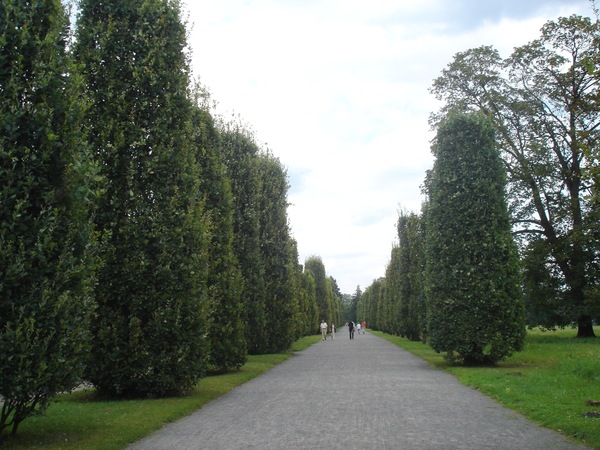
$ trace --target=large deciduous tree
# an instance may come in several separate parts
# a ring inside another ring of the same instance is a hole
[[[426,218],[426,254],[428,309],[428,327],[431,347],[440,352],[445,352],[448,360],[479,364],[494,363],[521,349],[525,335],[524,310],[520,286],[517,250],[512,237],[505,196],[505,172],[496,147],[492,124],[480,114],[461,115],[452,113],[439,124],[435,143],[432,149],[436,159],[427,181],[428,204]]]
[[[107,183],[98,207],[96,225],[100,234],[103,265],[98,277],[97,294],[98,312],[92,326],[93,344],[88,371],[89,380],[104,394],[112,396],[161,396],[185,393],[194,386],[206,368],[205,282],[207,263],[207,231],[203,208],[199,198],[198,170],[189,132],[192,107],[188,94],[189,84],[185,26],[180,22],[179,2],[167,0],[110,0],[106,1],[82,0],[78,23],[76,55],[83,71],[90,100],[93,105],[87,117],[91,142]]]
[[[59,0],[5,1],[0,4],[0,353],[0,435],[10,425],[14,434],[22,421],[35,412],[44,410],[53,395],[74,388],[82,376],[83,358],[87,350],[89,317],[93,310],[92,294],[94,261],[91,257],[93,228],[90,214],[94,193],[91,189],[95,171],[81,128],[83,104],[78,83],[66,48],[68,40],[68,18]]]
[[[598,297],[598,202],[589,201],[597,178],[597,146],[600,129],[600,110],[598,106],[598,76],[590,67],[590,62],[597,62],[600,38],[599,23],[578,15],[549,22],[542,28],[540,38],[515,50],[508,59],[502,60],[497,51],[490,47],[482,47],[459,53],[433,84],[432,91],[438,98],[447,101],[441,115],[451,108],[481,111],[491,119],[496,127],[502,155],[509,177],[509,199],[516,230],[524,240],[525,270],[529,306],[537,324],[551,326],[576,322],[579,337],[593,336],[592,317],[598,314],[600,301]],[[537,290],[535,279],[545,280]]]

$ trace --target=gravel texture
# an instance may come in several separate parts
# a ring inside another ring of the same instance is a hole
[[[334,340],[321,341],[253,380],[235,389],[201,409],[129,447],[133,449],[212,449],[328,449],[545,449],[583,449],[587,447],[571,443],[559,433],[540,427],[511,410],[504,408],[480,393],[459,383],[453,376],[430,367],[427,363],[390,343],[367,332],[350,340],[342,327]]]

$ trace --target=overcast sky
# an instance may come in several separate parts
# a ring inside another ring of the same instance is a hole
[[[422,201],[421,186],[426,172],[432,165],[428,116],[440,106],[427,90],[457,52],[484,45],[493,45],[506,58],[514,48],[537,38],[544,22],[573,14],[593,16],[589,0],[221,0],[186,0],[194,76],[210,90],[218,105],[217,112],[226,115],[235,113],[251,126],[257,137],[287,167],[290,185],[288,213],[293,237],[297,240],[302,264],[311,254],[322,257],[327,274],[336,279],[342,293],[354,293],[359,284],[363,292],[376,278],[384,276],[394,242],[399,208],[419,213]]]

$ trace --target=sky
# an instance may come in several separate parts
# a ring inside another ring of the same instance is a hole
[[[212,99],[217,102],[215,113],[226,117],[238,116],[253,130],[259,143],[270,150],[287,169],[290,186],[288,214],[292,236],[298,243],[300,264],[313,255],[321,257],[328,276],[334,277],[342,293],[353,294],[359,285],[362,291],[385,273],[393,245],[398,241],[396,227],[399,210],[420,213],[423,196],[421,190],[426,171],[433,166],[430,144],[434,132],[430,130],[427,118],[441,106],[428,90],[456,53],[484,45],[492,45],[506,58],[514,48],[536,39],[544,22],[576,14],[594,16],[589,0],[184,0],[184,16],[188,23],[193,77],[210,90]]]

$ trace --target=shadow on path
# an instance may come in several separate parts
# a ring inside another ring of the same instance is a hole
[[[424,361],[386,341],[370,334],[358,335],[352,341],[341,329],[334,340],[321,341],[260,376],[237,388],[187,417],[165,427],[156,433],[132,445],[129,449],[212,449],[346,449],[582,449],[587,448],[568,442],[562,435],[540,427],[513,411],[502,407],[477,391],[461,384],[451,375],[432,368]]]

